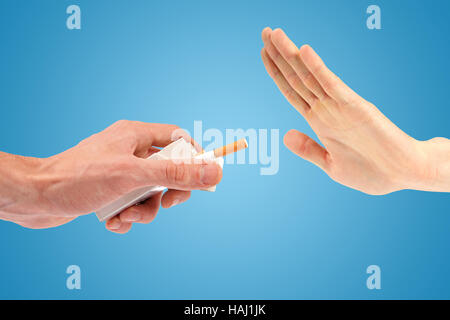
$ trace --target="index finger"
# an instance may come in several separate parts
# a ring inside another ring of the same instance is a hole
[[[199,144],[184,130],[175,125],[168,124],[150,123],[135,121],[129,121],[130,129],[133,130],[136,135],[137,142],[136,151],[139,154],[145,154],[153,147],[158,147],[162,148],[175,141],[181,138],[192,144],[197,151],[201,152],[202,150]]]

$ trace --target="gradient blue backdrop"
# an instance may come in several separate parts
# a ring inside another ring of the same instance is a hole
[[[0,4],[0,151],[43,158],[61,152],[119,119],[126,119],[177,124],[192,131],[194,120],[202,120],[204,128],[279,128],[281,135],[293,127],[315,136],[305,122],[283,98],[267,75],[260,59],[260,33],[264,26],[283,27],[298,45],[309,43],[322,55],[327,64],[361,95],[375,104],[404,131],[419,139],[450,135],[449,76],[449,21],[450,3],[446,1],[299,1],[68,1],[56,0],[36,1],[2,0]],[[372,197],[336,184],[316,167],[298,158],[281,145],[279,174],[272,176],[261,176],[256,165],[228,165],[216,193],[194,192],[190,201],[176,208],[161,211],[153,224],[135,226],[129,234],[121,236],[108,232],[94,215],[85,216],[65,226],[47,230],[28,230],[7,222],[0,222],[0,298],[67,299],[85,298],[212,299],[233,298],[278,299],[329,298],[450,298],[450,218],[448,194],[404,191],[381,197]],[[377,3],[382,9],[382,30],[372,32],[366,28],[366,7]],[[82,30],[69,31],[66,27],[66,7],[71,4],[79,4],[82,11]],[[378,264],[382,270],[382,291],[366,289],[366,266]],[[66,289],[66,266],[78,264],[82,271],[82,291]]]

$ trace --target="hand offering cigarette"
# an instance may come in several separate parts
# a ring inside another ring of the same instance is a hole
[[[111,218],[127,208],[144,201],[155,194],[162,191],[167,188],[164,186],[150,186],[145,188],[141,188],[124,195],[118,199],[97,211],[96,214],[100,221],[103,221]],[[158,160],[165,160],[178,158],[181,154],[183,159],[191,159],[195,152],[193,146],[182,138],[167,146],[159,152],[153,154],[147,159]],[[234,142],[211,151],[205,152],[203,151],[194,156],[195,159],[202,159],[216,162],[222,168],[224,161],[223,157],[227,155],[238,151],[247,148],[248,146],[246,139],[241,139]],[[214,192],[216,187],[213,186],[202,190]]]

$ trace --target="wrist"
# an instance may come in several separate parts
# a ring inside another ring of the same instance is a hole
[[[417,183],[414,189],[425,191],[444,192],[450,192],[450,140],[443,138],[435,138],[425,141],[418,141],[418,161],[420,165],[420,169],[418,170],[416,175]]]
[[[0,212],[4,215],[19,215],[31,212],[28,207],[30,203],[37,201],[39,197],[38,191],[34,182],[41,166],[43,159],[25,157],[0,153],[0,161],[1,165],[0,172]]]

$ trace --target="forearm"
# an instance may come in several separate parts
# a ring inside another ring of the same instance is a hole
[[[36,158],[29,158],[0,152],[0,218],[10,220],[8,217],[15,216],[25,213],[26,204],[38,198],[37,192],[34,187],[33,180],[33,176],[40,166],[41,160]]]

